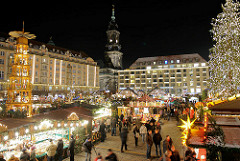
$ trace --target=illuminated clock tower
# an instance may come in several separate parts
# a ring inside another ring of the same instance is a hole
[[[100,67],[99,79],[100,81],[100,91],[108,92],[111,93],[115,93],[119,90],[117,88],[118,80],[118,70],[122,69],[122,59],[123,53],[119,50],[121,50],[121,46],[119,42],[119,39],[120,33],[118,30],[118,26],[115,19],[115,9],[113,4],[111,19],[109,23],[108,28],[106,32],[107,36],[107,42],[105,46],[104,58],[104,62],[102,67]]]
[[[117,69],[122,69],[122,57],[123,53],[121,51],[120,53],[121,47],[119,40],[120,33],[118,30],[118,26],[115,20],[115,11],[114,6],[113,4],[111,20],[109,23],[108,30],[106,31],[107,37],[107,43],[105,47],[106,47],[105,54],[106,64],[109,68],[110,67]]]

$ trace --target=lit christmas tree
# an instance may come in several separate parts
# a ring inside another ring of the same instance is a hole
[[[210,79],[209,83],[210,87],[210,92],[216,97],[224,97],[231,96],[238,93],[240,85],[240,19],[239,12],[240,2],[231,0],[226,0],[226,4],[222,5],[223,12],[217,15],[217,18],[212,20],[212,25],[213,27],[211,31],[212,32],[212,36],[214,43],[213,48],[209,50],[211,53],[209,57]]]

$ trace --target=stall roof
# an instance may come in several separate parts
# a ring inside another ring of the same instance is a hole
[[[214,118],[216,121],[217,125],[226,126],[239,126],[240,128],[240,121],[238,117],[227,117],[215,116]]]
[[[92,112],[89,110],[85,108],[81,107],[70,107],[72,108],[60,109],[51,111],[36,115],[30,118],[19,119],[13,118],[8,118],[0,120],[0,124],[1,123],[7,126],[8,130],[11,129],[23,126],[29,124],[38,122],[44,119],[55,120],[67,120],[68,116],[73,112],[75,112],[80,119],[88,120],[92,118]]]
[[[240,127],[228,127],[230,126],[226,127],[225,126],[223,127],[222,125],[223,132],[224,130],[225,140],[225,146],[223,147],[234,148],[240,148]]]
[[[143,102],[155,102],[155,100],[147,95],[146,93],[145,95],[143,95],[140,99],[139,97],[138,101]]]
[[[212,113],[215,114],[240,114],[240,98],[237,99],[232,101],[222,103],[215,105],[214,106],[209,108],[211,111],[212,109]]]

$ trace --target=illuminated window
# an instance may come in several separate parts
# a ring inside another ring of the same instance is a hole
[[[196,93],[201,93],[201,89],[199,88],[197,88],[196,91]]]
[[[180,63],[180,60],[176,60],[176,63]]]
[[[168,61],[166,60],[165,59],[164,64],[168,64]]]
[[[191,90],[191,93],[194,93],[194,88],[189,89]]]
[[[147,66],[146,68],[147,70],[151,70],[151,66]]]

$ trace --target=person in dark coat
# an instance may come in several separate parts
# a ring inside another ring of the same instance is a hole
[[[134,124],[133,132],[135,140],[135,146],[138,146],[138,140],[139,134],[139,130],[138,126]]]
[[[57,144],[56,157],[59,161],[62,161],[63,151],[63,143],[62,139],[59,139]]]
[[[89,136],[83,145],[84,147],[85,145],[86,155],[86,161],[91,161],[91,152],[93,145],[91,141],[91,139]]]
[[[99,131],[101,135],[101,140],[100,138],[101,142],[105,142],[104,141],[106,137],[106,126],[103,121],[100,126],[100,127]]]
[[[185,153],[185,161],[191,161],[192,155],[193,157],[193,152],[191,148],[189,146]]]
[[[127,126],[123,126],[125,127],[123,128],[121,133],[120,134],[122,144],[121,147],[121,152],[123,152],[123,146],[125,146],[125,150],[127,150],[127,139],[128,133]]]
[[[114,136],[112,135],[116,136],[116,125],[117,123],[115,118],[114,117],[111,123],[111,136]]]
[[[152,131],[150,130],[149,129],[146,137],[147,149],[147,159],[151,159],[151,150],[153,143],[152,135]]]
[[[162,138],[160,133],[158,129],[155,129],[155,132],[153,136],[153,141],[155,145],[156,152],[156,156],[158,156],[158,149],[159,151],[159,156],[161,156],[162,155],[161,150],[161,146],[160,145]]]
[[[74,152],[75,140],[73,135],[71,135],[71,140],[70,140],[68,149],[70,153],[70,161],[74,161]]]
[[[119,134],[121,133],[122,128],[123,124],[121,120],[119,118],[118,122]]]
[[[108,149],[108,153],[109,152],[107,156],[106,155],[105,160],[112,161],[118,161],[117,157],[115,153],[113,153],[111,149]]]
[[[178,151],[174,149],[176,148],[173,146],[172,145],[171,152],[172,150],[172,155],[170,157],[171,161],[180,161],[180,156]]]
[[[124,115],[122,113],[120,116],[120,120],[123,121]]]

